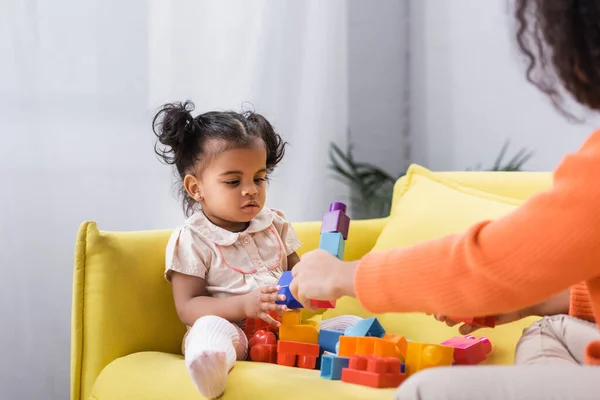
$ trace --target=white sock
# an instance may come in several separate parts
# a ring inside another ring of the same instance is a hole
[[[344,315],[321,321],[320,324],[320,329],[330,330],[333,331],[344,332],[347,328],[355,325],[359,321],[363,319],[357,316],[351,315]]]
[[[239,355],[244,359],[247,352],[247,340],[241,329],[223,318],[215,316],[204,316],[195,322],[186,339],[185,361],[191,378],[198,391],[205,397],[212,399],[219,397],[225,390],[228,374]]]

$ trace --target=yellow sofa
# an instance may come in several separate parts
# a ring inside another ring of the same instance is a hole
[[[100,231],[95,222],[83,222],[76,241],[73,294],[71,353],[71,399],[115,400],[120,399],[136,400],[201,399],[189,379],[180,350],[185,328],[178,319],[173,305],[170,285],[163,279],[164,252],[170,231],[112,232]],[[449,172],[436,174],[414,165],[396,185],[391,217],[373,220],[352,221],[346,249],[346,259],[357,259],[372,249],[376,250],[405,245],[465,228],[473,221],[500,215],[550,184],[550,173]],[[339,398],[368,400],[392,398],[393,389],[373,389],[319,378],[319,372],[259,363],[238,362],[232,371],[224,399],[316,399]],[[422,314],[387,314],[378,316],[387,330],[404,335],[413,340],[437,343],[458,334],[456,328],[449,328]],[[533,318],[516,323],[478,332],[492,339],[494,351],[486,363],[502,364],[511,363],[514,346],[523,328],[531,323]],[[303,244],[301,253],[318,247],[320,222],[293,224]],[[339,301],[337,308],[311,317],[326,318],[347,313],[370,316],[354,299],[344,298]]]

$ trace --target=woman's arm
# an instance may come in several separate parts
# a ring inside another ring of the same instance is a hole
[[[353,288],[360,302],[371,312],[405,312],[418,311],[450,315],[496,315],[531,306],[581,281],[589,280],[600,276],[600,163],[600,132],[593,135],[577,153],[567,156],[555,173],[553,188],[534,197],[510,214],[496,221],[481,222],[463,234],[452,235],[407,247],[381,252],[373,252],[364,257],[356,269]]]
[[[296,264],[300,261],[300,258],[296,252],[294,252],[288,256],[287,257],[287,265],[288,271],[291,271]]]

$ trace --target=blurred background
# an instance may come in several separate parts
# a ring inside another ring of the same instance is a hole
[[[434,170],[496,169],[551,170],[591,132],[595,121],[590,117],[582,124],[569,123],[525,80],[523,63],[515,46],[509,0],[213,0],[102,0],[0,0],[0,143],[4,149],[0,162],[0,269],[0,399],[68,399],[71,285],[74,245],[79,223],[94,219],[102,230],[173,229],[184,217],[172,186],[172,171],[154,156],[151,118],[164,102],[194,100],[197,113],[213,109],[239,109],[250,106],[266,116],[292,146],[270,185],[267,205],[284,209],[292,221],[319,220],[330,201],[348,201],[353,218],[385,215],[385,203],[372,210],[360,199],[389,190],[391,184],[413,162]],[[370,183],[358,178],[361,171],[373,179]]]

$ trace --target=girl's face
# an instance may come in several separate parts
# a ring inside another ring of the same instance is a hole
[[[230,231],[240,231],[263,209],[266,198],[266,182],[267,178],[266,163],[267,156],[265,147],[261,141],[249,148],[236,148],[224,151],[213,157],[203,169],[196,181],[197,196],[191,195],[198,200],[198,195],[205,215],[215,224]]]

